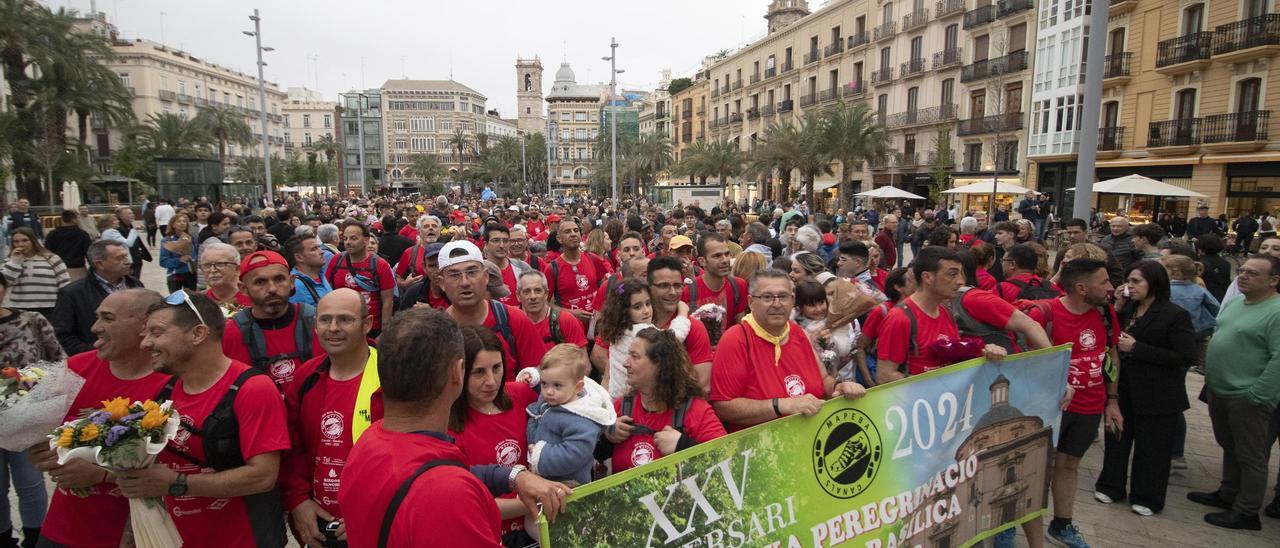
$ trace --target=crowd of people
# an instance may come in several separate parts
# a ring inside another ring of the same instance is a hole
[[[1147,516],[1163,511],[1170,470],[1184,467],[1188,370],[1207,375],[1204,395],[1223,458],[1220,488],[1190,499],[1220,509],[1204,519],[1219,527],[1259,529],[1261,513],[1280,519],[1280,495],[1264,508],[1269,456],[1280,422],[1280,317],[1280,237],[1263,235],[1236,275],[1220,255],[1226,247],[1221,226],[1192,220],[1181,237],[1157,224],[1131,226],[1125,217],[1110,218],[1105,237],[1082,218],[1063,222],[1064,246],[1054,254],[1043,244],[1053,205],[1030,195],[1011,216],[1002,206],[994,216],[891,206],[827,216],[797,204],[752,203],[661,208],[642,199],[559,202],[535,198],[292,196],[274,204],[161,199],[143,204],[141,222],[128,206],[95,220],[69,210],[46,236],[35,217],[6,221],[11,252],[0,270],[0,355],[9,363],[62,359],[87,381],[67,418],[111,398],[172,400],[184,419],[180,435],[149,469],[117,473],[76,460],[60,466],[47,447],[1,454],[19,499],[23,546],[115,546],[127,535],[128,498],[162,497],[188,545],[284,546],[290,534],[307,546],[410,546],[417,539],[452,545],[527,546],[535,541],[537,514],[555,519],[573,488],[754,425],[792,415],[814,415],[829,398],[859,398],[872,388],[978,357],[996,361],[1023,350],[1072,345],[1051,478],[1052,520],[1023,525],[1029,545],[1089,546],[1072,521],[1079,463],[1102,430],[1104,455],[1093,498]],[[156,247],[168,288],[145,287],[138,275]],[[995,546],[1013,546],[1015,530],[996,534]],[[0,547],[18,544],[2,521]],[[50,498],[44,487],[44,473],[58,486]]]

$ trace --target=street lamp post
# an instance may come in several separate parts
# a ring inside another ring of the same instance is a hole
[[[606,106],[611,113],[610,117],[611,135],[611,192],[612,200],[615,205],[619,202],[619,192],[617,176],[617,111],[613,104],[616,94],[617,74],[625,72],[616,68],[616,50],[619,44],[611,36],[611,55],[601,59],[611,62],[611,76],[609,101]]]
[[[245,35],[253,36],[256,41],[256,45],[261,132],[265,177],[266,195],[268,204],[274,204],[273,195],[273,188],[269,147],[267,105],[264,78],[264,68],[266,64],[263,60],[263,53],[273,51],[273,47],[263,47],[261,38],[259,10],[255,8],[253,15],[248,18],[253,21],[255,26],[254,31],[242,31]]]

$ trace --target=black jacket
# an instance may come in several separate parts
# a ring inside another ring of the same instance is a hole
[[[96,318],[96,309],[108,295],[91,271],[86,277],[74,281],[58,290],[57,305],[54,309],[51,320],[58,340],[68,356],[91,350],[98,337],[90,330]],[[126,286],[130,288],[142,288],[143,284],[136,278],[126,275],[124,279]]]
[[[57,227],[46,236],[45,247],[59,256],[68,268],[82,268],[86,266],[85,259],[86,253],[93,240],[89,234],[77,225]]]
[[[1137,303],[1132,303],[1125,307],[1120,316],[1121,328],[1137,340],[1131,352],[1120,352],[1120,397],[1131,402],[1133,413],[1147,415],[1178,413],[1189,408],[1185,384],[1185,375],[1196,352],[1196,337],[1188,312],[1169,300],[1158,300],[1129,328],[1130,319],[1136,313]]]

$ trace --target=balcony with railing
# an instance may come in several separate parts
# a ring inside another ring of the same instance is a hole
[[[960,66],[962,62],[962,48],[956,47],[934,53],[932,68],[936,70],[947,68]]]
[[[1024,49],[1001,57],[983,60],[964,66],[961,73],[961,82],[965,83],[1018,72],[1027,69],[1027,53]]]
[[[814,49],[804,55],[803,60],[803,64],[806,65],[819,61],[822,57],[820,53],[817,49]]]
[[[825,47],[824,50],[824,57],[830,57],[842,53],[845,48],[845,41],[842,39],[837,39],[832,44]]]
[[[1203,147],[1208,151],[1217,153],[1228,152],[1249,152],[1260,150],[1268,140],[1269,111],[1263,110],[1210,115],[1203,118],[1201,125]]]
[[[176,96],[176,92],[165,90],[160,90],[158,93],[159,99],[162,101],[170,102],[175,100]]]
[[[847,38],[847,49],[852,50],[859,47],[867,45],[870,41],[869,36],[867,31],[863,30],[863,31],[855,33]]]
[[[760,112],[758,108],[753,107],[746,110],[746,115],[747,119],[752,120],[760,118]]]
[[[955,15],[959,15],[965,13],[965,4],[964,0],[941,0],[937,2],[935,9],[935,19],[940,20]]]
[[[903,16],[902,21],[901,30],[904,32],[927,25],[929,21],[929,9],[923,8]]]
[[[1280,13],[1269,13],[1263,15],[1219,26],[1214,30],[1213,59],[1229,63],[1236,63],[1273,55],[1280,51]]]
[[[900,76],[904,79],[921,76],[925,73],[926,65],[924,58],[917,58],[901,63],[900,70]]]
[[[878,171],[887,169],[890,165],[888,157],[884,157],[874,158],[867,161],[867,169]]]
[[[794,65],[792,61],[789,60],[784,62],[781,69],[781,73],[785,74],[786,73],[794,69]]]
[[[882,67],[882,68],[871,71],[871,81],[872,85],[877,85],[890,82],[894,79],[893,67]]]
[[[1148,151],[1158,155],[1179,155],[1191,153],[1201,144],[1201,118],[1184,118],[1154,122],[1150,122],[1147,143]]]
[[[957,106],[953,104],[946,104],[938,106],[912,110],[886,116],[883,125],[889,129],[898,129],[949,122],[956,118]]]
[[[182,93],[178,93],[176,96],[177,102],[181,104],[192,104],[193,100],[192,96]]]
[[[743,80],[739,78],[733,81],[732,87],[731,89],[735,91],[741,89],[743,85]]]
[[[876,42],[894,37],[897,33],[896,21],[887,21],[874,28],[873,33],[873,41],[877,41]]]
[[[668,116],[668,111],[664,108],[657,108],[654,115],[655,119],[666,119]],[[661,106],[661,103],[658,104]]]
[[[836,100],[840,97],[840,92],[839,88],[830,88],[832,89],[823,90],[819,92],[819,102],[824,103]]]
[[[1209,65],[1214,34],[1210,32],[1198,32],[1159,42],[1155,70],[1161,74],[1170,75],[1176,75],[1203,69]]]
[[[715,98],[719,97],[721,95],[721,91],[719,87],[715,87],[711,92],[710,97],[714,99]]]
[[[692,117],[692,112],[693,112],[691,108],[686,108],[681,111],[681,119],[687,120]]]
[[[762,79],[761,73],[753,73],[749,79],[749,83],[753,85],[760,82]]]
[[[706,111],[705,107],[701,106],[699,106],[696,111],[698,116],[704,116]]]
[[[842,95],[847,98],[865,95],[866,91],[866,82],[860,79],[844,85]]]
[[[793,111],[794,104],[793,100],[788,99],[779,102],[777,106],[778,113],[784,113]]]
[[[680,137],[680,141],[686,143],[692,140],[693,133],[691,129],[689,130],[685,130],[681,132]]]
[[[999,0],[997,7],[997,18],[1005,18],[1022,12],[1031,10],[1033,4],[1031,0]]]
[[[728,119],[728,123],[734,124],[738,124],[743,121],[743,117],[742,113],[738,112],[739,113],[733,113],[729,115]]]
[[[718,119],[714,118],[713,118],[708,121],[708,127],[713,130],[717,129],[719,127],[720,123]]]
[[[897,155],[896,162],[896,167],[903,169],[915,169],[920,165],[919,152],[902,152]]]
[[[958,123],[957,136],[968,136],[1002,132],[1008,132],[1020,130],[1023,126],[1023,115],[1020,111],[962,120]]]
[[[1097,150],[1097,158],[1102,159],[1113,158],[1119,156],[1124,147],[1123,145],[1124,127],[1100,127]]]
[[[817,98],[816,94],[810,93],[801,96],[799,100],[799,107],[804,108],[816,104]]]
[[[767,104],[760,108],[760,112],[762,116],[769,117],[774,116],[776,112],[776,107],[772,104]]]
[[[1104,59],[1104,85],[1121,85],[1128,82],[1131,76],[1130,65],[1132,54],[1131,52],[1120,52],[1106,55]]]
[[[949,170],[955,169],[955,155],[953,151],[944,155],[941,155],[936,151],[930,151],[927,156],[927,166],[935,168],[941,168]]]
[[[1138,0],[1109,0],[1109,15],[1114,16],[1131,12],[1137,6]]]
[[[963,28],[967,30],[982,26],[992,22],[996,19],[996,5],[984,5],[968,11],[964,15]]]
[[[767,79],[775,77],[777,74],[777,67],[771,67],[764,70],[764,78]]]

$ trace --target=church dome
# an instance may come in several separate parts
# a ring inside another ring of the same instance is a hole
[[[576,78],[575,74],[568,63],[561,63],[560,67],[557,72],[555,78],[555,84],[570,83],[576,83]]]

